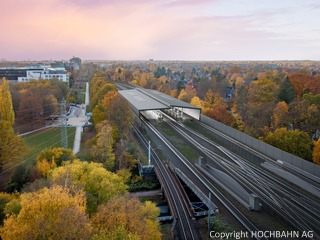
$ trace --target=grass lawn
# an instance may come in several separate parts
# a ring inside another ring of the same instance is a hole
[[[50,129],[47,129],[43,131],[31,134],[23,137],[24,140],[29,151],[22,157],[22,161],[16,165],[8,165],[4,167],[3,171],[0,175],[0,191],[6,191],[7,183],[10,178],[14,178],[18,185],[23,185],[25,180],[24,174],[29,174],[35,163],[37,155],[44,149],[49,148],[60,147],[60,128],[54,128]],[[75,133],[76,128],[68,128],[68,144],[70,149],[73,149],[73,145]],[[22,179],[18,179],[18,174]],[[18,173],[14,173],[18,171]]]
[[[43,150],[47,148],[51,148],[60,147],[61,145],[60,128],[50,128],[52,129],[47,129],[43,131],[31,134],[24,137],[23,137],[25,141],[26,145],[29,150],[29,152],[25,155],[23,160],[31,160],[35,159],[38,154]],[[73,147],[75,132],[76,128],[68,128],[68,145],[70,149],[73,149]]]

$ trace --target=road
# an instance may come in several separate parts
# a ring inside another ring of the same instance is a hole
[[[85,103],[77,106],[78,107],[73,106],[71,110],[71,112],[68,118],[68,122],[69,126],[73,126],[76,127],[75,140],[74,139],[73,153],[75,154],[79,152],[80,150],[81,137],[83,129],[83,126],[86,125],[89,119],[86,115],[86,107],[89,103],[89,84],[87,81],[86,86],[85,99]]]

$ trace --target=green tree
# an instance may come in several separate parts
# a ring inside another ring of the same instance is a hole
[[[295,97],[295,93],[293,87],[290,82],[288,78],[289,77],[285,77],[284,81],[280,84],[280,87],[278,97],[279,101],[283,101],[287,103],[288,105]]]
[[[312,148],[313,144],[312,141],[307,133],[299,130],[288,130],[285,128],[279,128],[273,133],[269,133],[263,140],[267,143],[283,150],[290,153],[310,161],[312,160]]]

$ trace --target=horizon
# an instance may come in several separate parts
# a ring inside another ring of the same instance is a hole
[[[0,58],[9,61],[40,61],[69,59],[73,56],[94,61],[146,61],[151,58],[157,61],[320,61],[320,29],[318,18],[320,14],[320,3],[316,0],[307,0],[302,2],[298,0],[268,1],[260,1],[244,0],[240,2],[236,0],[201,0],[197,1],[187,0],[125,0],[121,1],[107,0],[50,0],[46,1],[36,0],[2,0],[0,4],[2,11],[0,25],[4,34],[0,41]]]

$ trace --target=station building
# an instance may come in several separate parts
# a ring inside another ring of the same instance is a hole
[[[130,104],[133,110],[138,117],[142,116],[148,119],[162,119],[162,111],[164,111],[178,119],[191,118],[195,119],[200,120],[201,112],[201,108],[192,105],[177,99],[165,94],[158,91],[154,90],[139,88],[134,88],[136,89],[122,90],[118,91]]]

